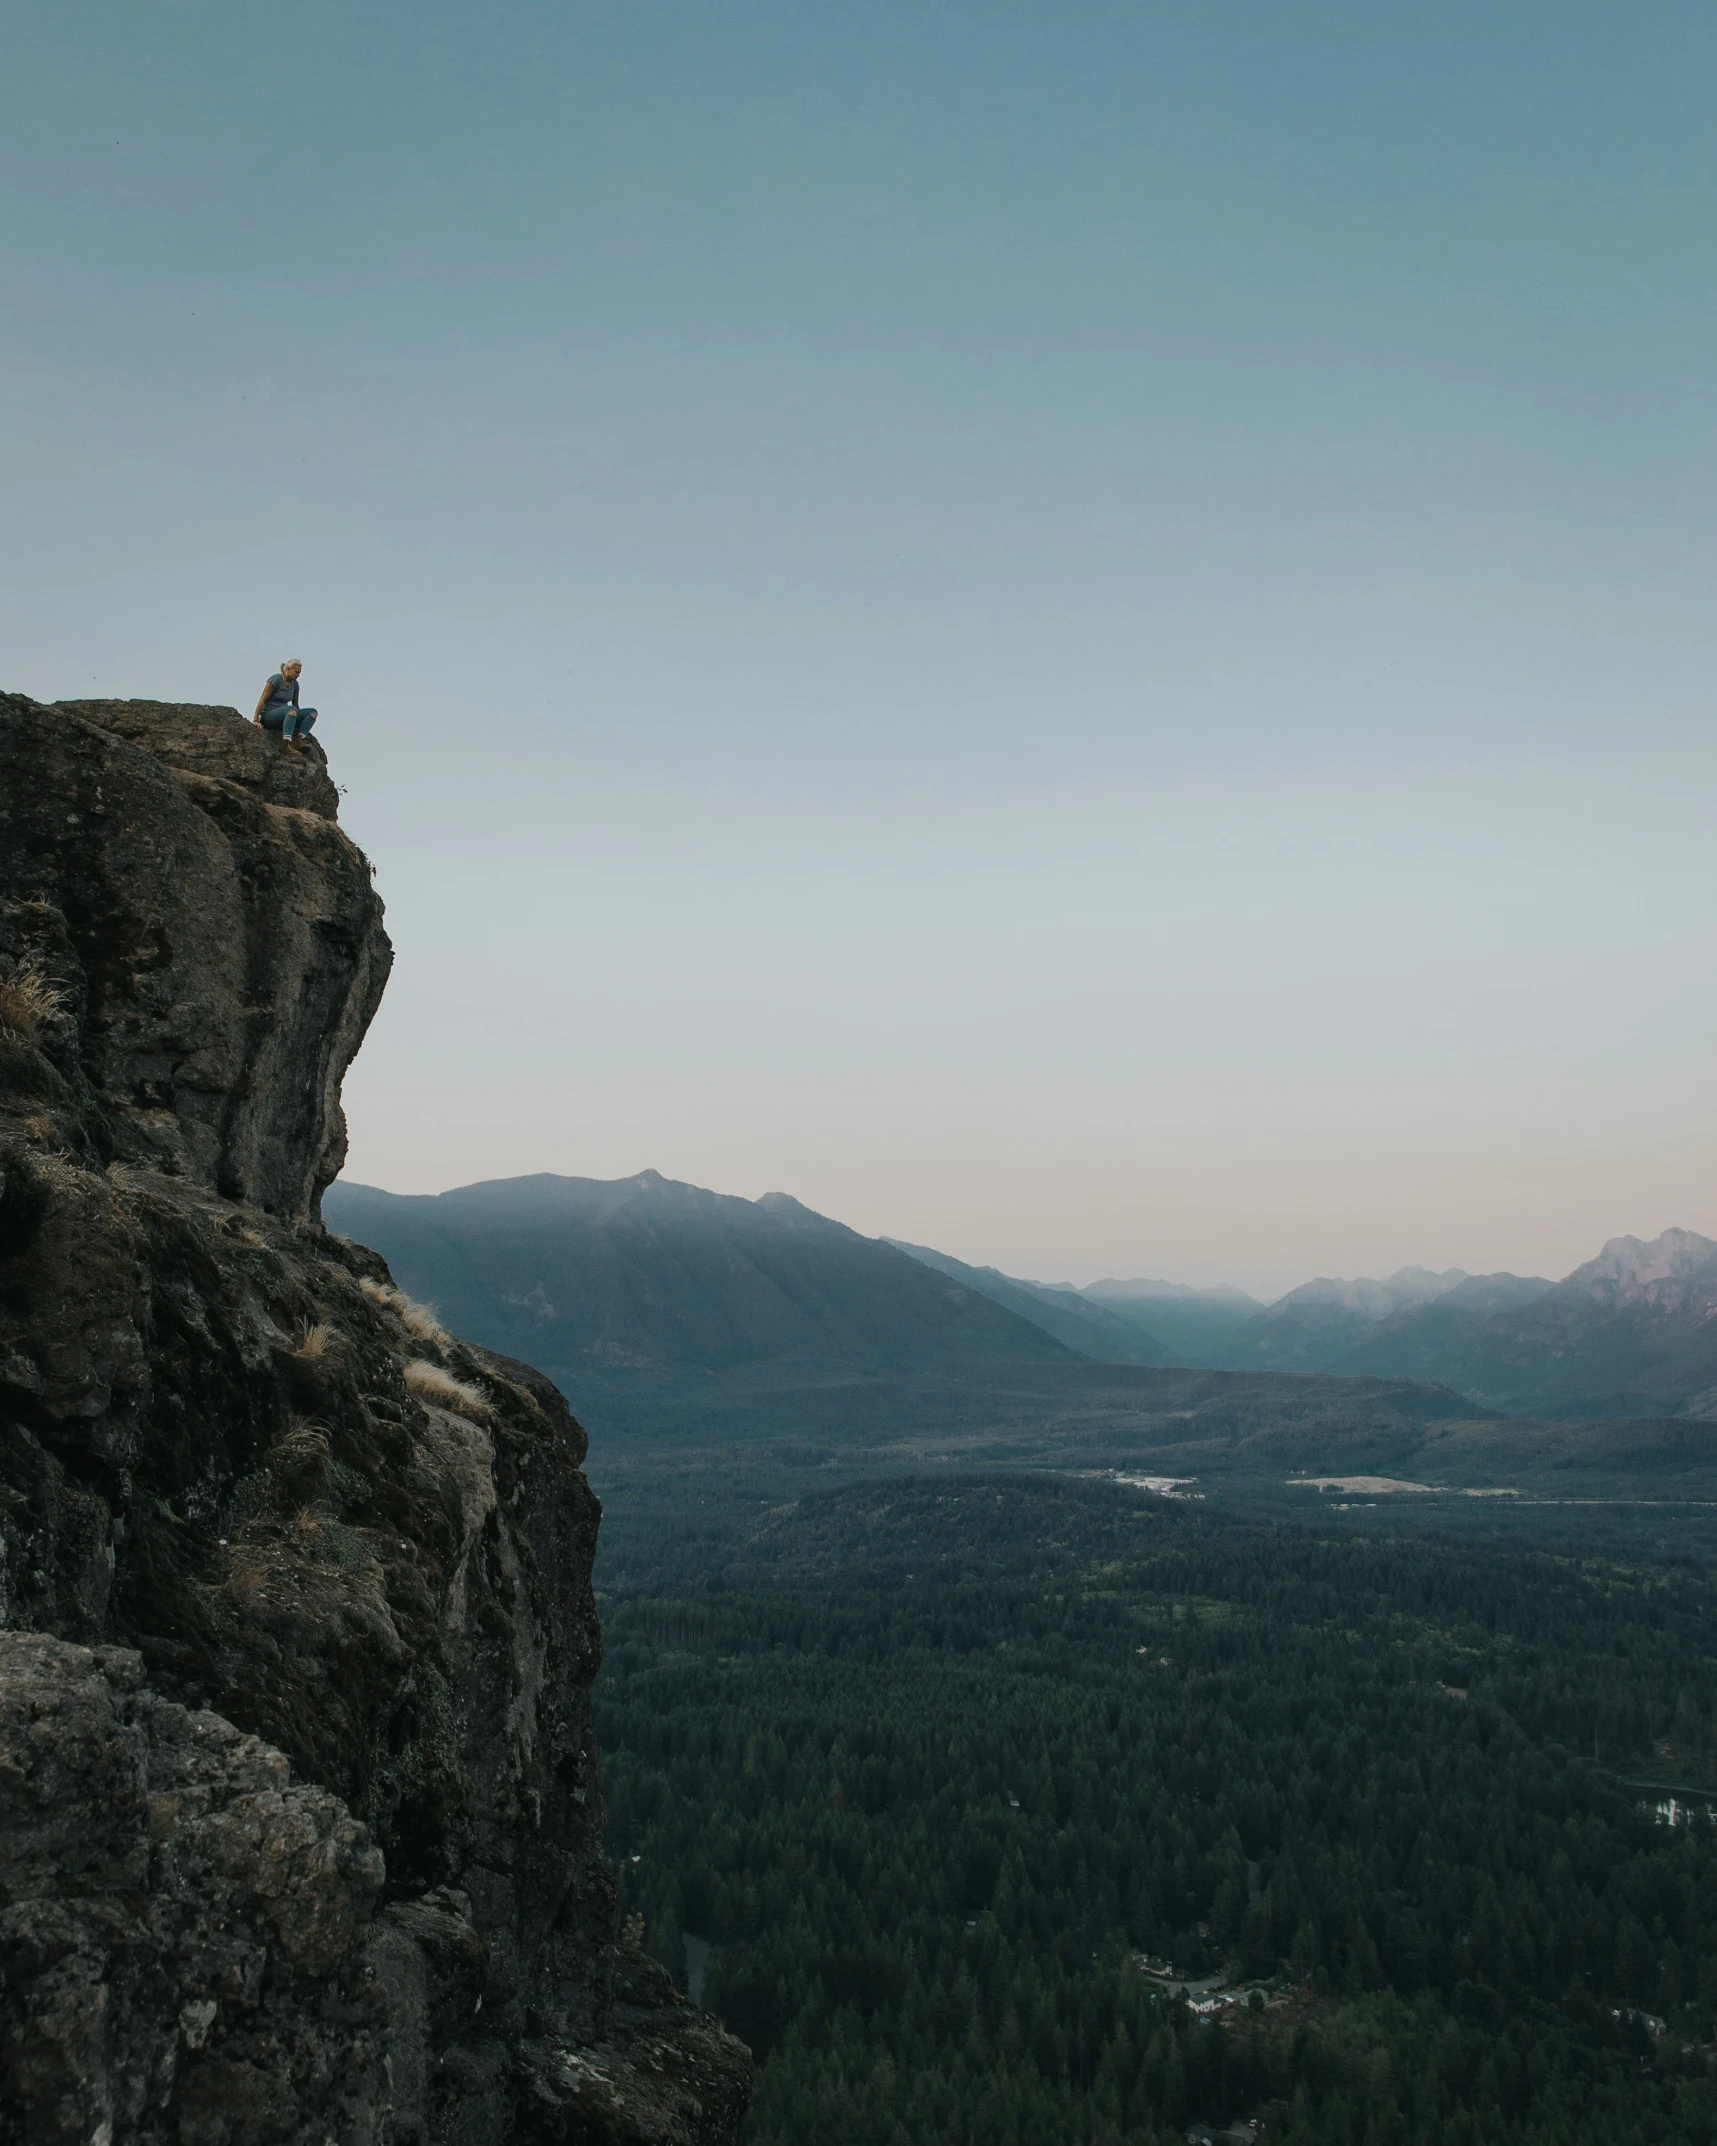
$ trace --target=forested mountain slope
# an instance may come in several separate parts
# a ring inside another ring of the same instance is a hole
[[[1397,1310],[1376,1323],[1361,1341],[1337,1357],[1332,1368],[1373,1376],[1381,1363],[1392,1367],[1385,1375],[1426,1376],[1442,1381],[1449,1373],[1464,1382],[1467,1362],[1492,1319],[1506,1322],[1552,1290],[1555,1285],[1545,1278],[1498,1274],[1469,1276],[1436,1298]],[[1395,1369],[1415,1365],[1419,1370]]]
[[[1092,1360],[1004,1305],[888,1245],[869,1240],[779,1194],[747,1202],[645,1174],[614,1182],[540,1176],[475,1185],[433,1197],[406,1197],[340,1183],[323,1200],[328,1226],[381,1252],[406,1287],[485,1344],[534,1364],[566,1387],[614,1466],[622,1453],[655,1452],[790,1453],[786,1466],[823,1466],[860,1450],[899,1458],[930,1451],[1127,1460],[1142,1436],[1211,1441],[1223,1451],[1274,1425],[1293,1440],[1293,1456],[1410,1450],[1425,1423],[1475,1414],[1453,1394],[1391,1382],[1221,1373]]]
[[[1085,1286],[1080,1294],[1113,1314],[1143,1327],[1188,1363],[1213,1368],[1229,1368],[1235,1334],[1266,1307],[1258,1300],[1232,1285],[1200,1288],[1160,1280],[1107,1278]]]
[[[1188,1361],[1154,1333],[1148,1322],[1122,1313],[1069,1286],[1055,1286],[1009,1277],[993,1267],[974,1267],[933,1249],[890,1238],[883,1242],[1027,1319],[1083,1355],[1100,1362],[1176,1367]]]
[[[1421,1354],[1414,1360],[1438,1364],[1432,1374],[1485,1405],[1507,1412],[1580,1420],[1680,1415],[1717,1416],[1717,1243],[1691,1232],[1672,1228],[1650,1242],[1623,1236],[1607,1242],[1600,1255],[1525,1305],[1498,1310],[1440,1355]],[[1382,1348],[1346,1359],[1343,1368],[1372,1368],[1393,1355]]]
[[[1544,1277],[1406,1268],[1380,1280],[1319,1278],[1262,1307],[1233,1292],[1177,1290],[1160,1283],[1096,1282],[1079,1293],[1086,1301],[1166,1343],[1182,1361],[1214,1369],[1300,1372],[1410,1380],[1442,1384],[1491,1414],[1580,1421],[1717,1415],[1717,1244],[1692,1232],[1671,1228],[1652,1241],[1620,1236],[1558,1284]],[[1032,1287],[997,1275],[996,1283],[1022,1291]],[[1033,1317],[1029,1295],[1017,1307]]]
[[[409,1288],[431,1299],[449,1320],[493,1346],[540,1364],[686,1368],[708,1372],[774,1363],[924,1371],[1072,1362],[1071,1352],[1040,1327],[954,1280],[777,1192],[752,1202],[676,1182],[650,1170],[617,1182],[539,1175],[476,1184],[433,1196],[402,1196],[343,1182],[330,1189],[322,1211],[331,1228],[382,1251]]]
[[[1441,1273],[1410,1266],[1382,1279],[1321,1277],[1291,1291],[1252,1317],[1233,1337],[1228,1357],[1230,1367],[1323,1372],[1333,1367],[1346,1352],[1392,1317],[1435,1301],[1469,1278],[1460,1268]]]
[[[1565,1280],[1407,1268],[1381,1280],[1321,1278],[1262,1308],[1236,1291],[1171,1291],[1166,1284],[1097,1283],[1084,1292],[1025,1281],[923,1247],[870,1239],[778,1192],[750,1202],[644,1173],[616,1182],[542,1175],[471,1185],[435,1196],[402,1196],[342,1181],[324,1199],[328,1226],[381,1252],[408,1286],[481,1341],[562,1375],[600,1411],[611,1397],[631,1419],[673,1421],[740,1408],[838,1435],[867,1412],[976,1421],[996,1406],[1011,1419],[1064,1390],[1079,1414],[1092,1407],[1092,1371],[1124,1410],[1146,1402],[1138,1375],[1179,1368],[1393,1380],[1440,1386],[1486,1415],[1581,1421],[1717,1416],[1717,1243],[1676,1229],[1649,1243],[1620,1237]]]
[[[1441,1383],[1494,1413],[1578,1421],[1717,1414],[1717,1243],[1675,1228],[1649,1241],[1621,1236],[1559,1283],[1504,1273],[1482,1276],[1432,1275],[1409,1269],[1381,1284],[1318,1282],[1292,1293],[1240,1329],[1225,1360]]]
[[[1231,1367],[1311,1370],[1435,1382],[1495,1414],[1577,1421],[1717,1415],[1717,1243],[1674,1228],[1649,1241],[1620,1236],[1560,1283],[1503,1273],[1479,1276],[1405,1269],[1381,1282],[1319,1280],[1289,1294],[1238,1327],[1207,1360]]]

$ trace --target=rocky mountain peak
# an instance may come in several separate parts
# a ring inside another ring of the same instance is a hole
[[[1717,1307],[1717,1243],[1694,1232],[1671,1227],[1649,1242],[1628,1235],[1609,1240],[1597,1257],[1572,1273],[1561,1287],[1566,1291],[1584,1293],[1603,1304],[1638,1306],[1665,1313]]]

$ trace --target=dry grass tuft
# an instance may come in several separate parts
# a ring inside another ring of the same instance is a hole
[[[432,1307],[420,1304],[399,1293],[396,1309],[408,1332],[420,1340],[438,1343],[445,1343],[450,1337],[439,1321]]]
[[[318,1321],[305,1325],[294,1353],[301,1359],[318,1360],[326,1355],[331,1344],[338,1339],[336,1330],[326,1322]]]
[[[225,1575],[213,1591],[242,1603],[252,1603],[265,1592],[271,1573],[270,1560],[262,1549],[248,1546],[235,1546],[229,1553]]]
[[[359,1286],[363,1294],[377,1305],[393,1310],[411,1335],[422,1342],[442,1343],[450,1338],[431,1307],[417,1302],[400,1290],[365,1277],[360,1280]]]
[[[276,1487],[276,1498],[297,1508],[319,1503],[327,1493],[331,1463],[331,1441],[326,1428],[318,1423],[295,1423],[267,1454],[268,1471]]]
[[[487,1419],[491,1413],[489,1405],[478,1389],[456,1378],[439,1366],[422,1358],[406,1363],[402,1375],[408,1389],[420,1397],[479,1421]]]
[[[0,1028],[28,1040],[35,1037],[44,1021],[62,1009],[64,1001],[60,990],[33,961],[27,959],[17,963],[8,975],[0,978]]]

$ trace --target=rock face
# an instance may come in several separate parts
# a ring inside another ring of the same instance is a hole
[[[0,885],[13,908],[12,937],[59,971],[78,1025],[79,1070],[103,1108],[113,1157],[159,1169],[291,1221],[307,1221],[345,1156],[339,1085],[379,1001],[392,958],[366,861],[335,825],[336,793],[321,765],[226,711],[142,703],[70,703],[51,710],[0,698]]]
[[[521,1364],[460,1344],[395,1289],[380,1259],[322,1231],[317,1206],[345,1151],[338,1087],[378,1002],[391,957],[368,864],[339,829],[327,776],[227,710],[0,698],[0,1827],[0,2140],[373,2141],[648,2140],[671,2146],[732,2139],[750,2089],[747,2057],[614,1930],[588,1698],[601,1647],[589,1582],[599,1510],[580,1471],[585,1439],[555,1387]]]
[[[383,1879],[383,1860],[363,1827],[325,1790],[292,1784],[287,1760],[215,1713],[186,1711],[148,1691],[137,1655],[112,1647],[93,1652],[36,1634],[0,1634],[0,1955],[6,1975],[8,2113],[27,2139],[161,2134],[164,2109],[178,2139],[226,2138],[242,2112],[256,2131],[378,2137],[390,2097],[386,2068],[388,2014],[380,1983],[365,1971],[364,1937]]]

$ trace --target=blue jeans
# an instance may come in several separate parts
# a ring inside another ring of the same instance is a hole
[[[316,720],[317,710],[313,708],[288,709],[283,716],[282,731],[284,739],[291,740],[295,736],[301,739],[308,738]]]

